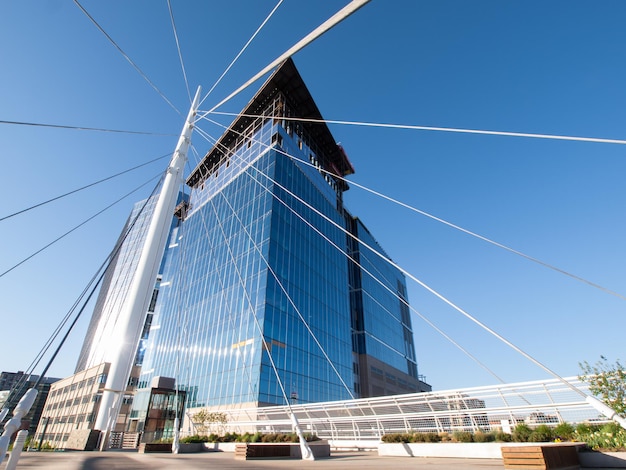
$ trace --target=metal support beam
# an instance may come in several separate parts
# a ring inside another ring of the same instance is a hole
[[[115,354],[112,359],[94,429],[104,431],[102,450],[107,448],[108,435],[115,425],[135,355],[139,339],[152,295],[163,254],[180,187],[183,180],[183,174],[200,96],[202,89],[198,88],[165,176],[135,273],[124,305],[118,319],[120,344],[114,348]]]

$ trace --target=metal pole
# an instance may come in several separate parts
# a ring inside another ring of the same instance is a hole
[[[42,418],[46,420],[43,428],[41,436],[39,441],[37,450],[40,452],[44,441],[45,434],[47,430],[48,425],[50,420],[50,417],[43,417],[45,418]]]
[[[12,419],[8,421],[5,425],[3,434],[0,437],[0,463],[4,460],[9,445],[10,437],[20,428],[22,418],[28,413],[36,398],[38,393],[37,389],[31,388],[26,392],[17,405],[14,410]]]
[[[178,194],[183,178],[183,174],[201,90],[199,87],[196,94],[168,168],[155,208],[135,274],[128,292],[127,300],[122,308],[118,321],[120,342],[114,350],[94,429],[104,431],[105,438],[109,431],[109,423],[116,423],[119,408],[115,406],[116,398],[124,393],[143,324],[155,284]],[[102,448],[106,448],[107,443],[103,442]]]
[[[16,439],[14,442],[13,449],[11,452],[5,468],[5,470],[15,470],[16,467],[22,452],[24,443],[28,435],[28,430],[22,430],[17,433]]]

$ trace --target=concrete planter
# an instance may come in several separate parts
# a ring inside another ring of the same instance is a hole
[[[378,455],[383,456],[441,457],[464,458],[502,459],[501,446],[537,446],[536,443],[450,443],[379,443],[378,448]],[[580,466],[584,468],[626,468],[626,452],[584,452],[578,452]]]
[[[204,443],[200,442],[201,443],[180,443],[179,446],[179,453],[196,453],[205,452],[206,450]]]
[[[211,452],[234,452],[235,448],[236,442],[207,442],[202,444],[204,448],[204,451]]]
[[[626,468],[626,452],[579,452],[579,459],[581,467],[588,468]]]
[[[493,442],[487,443],[463,443],[441,442],[439,443],[380,443],[378,447],[378,454],[381,456],[424,457],[440,457],[463,458],[502,459],[501,449],[502,445],[510,445],[510,443]]]
[[[141,443],[138,448],[138,453],[172,453],[172,443]],[[195,453],[206,452],[208,449],[205,448],[205,443],[179,443],[179,453]]]
[[[172,453],[172,444],[162,443],[141,443],[138,448],[138,453]]]
[[[275,458],[279,457],[288,458],[301,459],[302,455],[299,443],[236,443],[235,450],[235,458],[239,459],[264,458]],[[309,446],[315,458],[330,457],[330,445],[325,441],[309,442]]]

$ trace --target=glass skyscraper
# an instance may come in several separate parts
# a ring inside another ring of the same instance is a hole
[[[326,125],[318,121],[323,119],[292,61],[288,59],[269,79],[187,179],[190,203],[182,224],[173,229],[168,246],[156,308],[151,325],[132,416],[141,421],[145,416],[147,399],[154,377],[175,377],[178,389],[186,391],[187,407],[265,406],[290,402],[305,403],[430,390],[418,375],[404,276],[388,262],[388,258],[360,220],[352,216],[343,205],[343,193],[349,188],[343,178],[355,171],[342,148],[336,144]]]
[[[116,347],[123,333],[119,331],[119,315],[128,294],[129,287],[136,273],[138,261],[145,242],[148,227],[152,218],[157,197],[153,195],[147,199],[136,203],[128,218],[112,252],[112,259],[106,270],[98,296],[75,369],[76,373],[96,366],[104,362],[110,362],[112,350]],[[134,365],[139,367],[143,361],[144,346],[150,326],[151,319],[158,293],[158,281],[152,296]],[[172,216],[171,230],[179,224],[181,214],[178,206],[176,215]],[[181,192],[179,199],[181,205],[185,198]],[[166,250],[162,263],[161,269],[168,255]]]
[[[77,363],[75,372],[79,372],[110,361],[110,355],[121,335],[116,328],[119,313],[126,298],[130,284],[135,274],[141,251],[145,241],[147,231],[154,209],[157,198],[153,197],[135,204],[122,231],[113,251],[113,258],[105,274]]]

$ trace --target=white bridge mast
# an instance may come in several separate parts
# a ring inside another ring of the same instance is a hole
[[[106,447],[110,431],[114,428],[133,362],[163,255],[183,175],[201,91],[199,86],[165,176],[149,227],[136,270],[125,302],[119,316],[119,346],[114,351],[95,425],[96,429],[104,432],[102,448]]]

